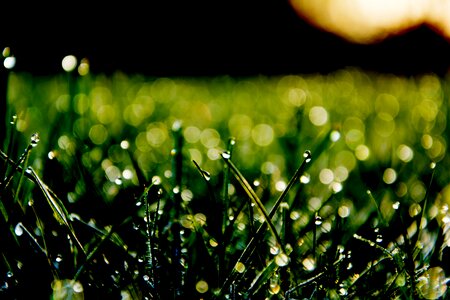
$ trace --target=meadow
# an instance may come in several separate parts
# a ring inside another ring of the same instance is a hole
[[[326,74],[241,77],[151,77],[117,72],[111,75],[64,73],[40,77],[25,73],[9,72],[7,87],[6,137],[1,153],[0,210],[1,283],[0,294],[1,299],[23,299],[28,293],[48,299],[444,299],[448,294],[450,227],[450,158],[447,154],[450,86],[449,79],[430,74],[411,77],[375,73],[349,68]]]

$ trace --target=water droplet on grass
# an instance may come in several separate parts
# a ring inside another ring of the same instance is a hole
[[[204,170],[202,170],[203,178],[204,176],[205,180],[210,181],[211,177],[211,175],[208,171]]]
[[[33,133],[35,134],[32,134],[30,143],[32,147],[36,147],[40,140],[39,134],[37,133]]]
[[[303,158],[304,157],[306,162],[309,163],[311,161],[312,155],[310,150],[306,150],[303,154]]]
[[[18,118],[17,115],[13,115],[12,118],[12,120],[10,122],[11,125],[15,125],[17,121]]]
[[[24,232],[22,227],[22,223],[18,223],[15,227],[14,231],[17,236],[19,236],[23,235],[23,231]]]
[[[377,243],[381,243],[383,240],[382,235],[380,234],[378,235],[377,236],[376,241]]]
[[[225,159],[227,160],[231,158],[231,155],[229,151],[226,151],[222,152],[221,156]]]
[[[321,216],[317,215],[315,218],[315,225],[319,226],[320,225],[322,224],[323,220]]]

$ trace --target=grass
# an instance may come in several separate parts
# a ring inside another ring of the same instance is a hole
[[[447,154],[449,81],[431,74],[409,78],[346,69],[327,75],[289,75],[276,77],[156,78],[125,74],[77,76],[73,73],[44,77],[10,72],[8,76],[6,133],[0,163],[1,295],[3,299],[24,298],[30,291],[39,298],[58,299],[265,299],[441,299],[446,298],[449,272],[449,158]]]

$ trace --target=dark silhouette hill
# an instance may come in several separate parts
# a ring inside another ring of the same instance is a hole
[[[61,71],[61,59],[71,53],[79,59],[88,58],[93,73],[111,73],[119,70],[128,73],[139,73],[152,76],[211,76],[224,74],[242,76],[329,72],[349,66],[375,71],[409,75],[432,72],[442,75],[446,74],[450,65],[450,42],[428,27],[420,27],[377,44],[369,45],[352,44],[338,37],[311,26],[297,16],[287,2],[276,0],[263,1],[201,1],[161,3],[154,1],[146,5],[129,2],[128,6],[113,2],[103,7],[81,2],[63,10],[56,7],[45,9],[40,6],[22,9],[16,4],[2,21],[0,47],[9,46],[17,59],[16,71],[30,71],[36,74],[52,74]]]

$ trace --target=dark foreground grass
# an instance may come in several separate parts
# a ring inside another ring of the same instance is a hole
[[[449,87],[447,80],[433,75],[411,78],[366,73],[356,70],[343,70],[334,74],[267,78],[150,78],[126,76],[119,73],[110,77],[100,76],[36,78],[26,74],[9,74],[7,128],[0,163],[1,299],[26,299],[31,292],[36,298],[54,299],[438,299],[446,297],[449,271],[449,159],[447,155]]]

